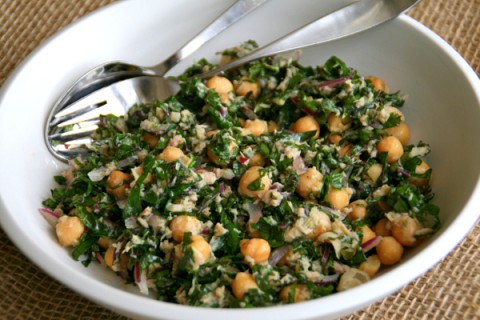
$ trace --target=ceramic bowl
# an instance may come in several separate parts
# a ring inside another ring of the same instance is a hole
[[[43,125],[50,106],[73,81],[89,69],[106,61],[121,60],[149,66],[167,57],[228,6],[232,1],[216,0],[190,1],[186,0],[132,0],[119,2],[90,14],[46,41],[19,66],[2,88],[0,104],[0,207],[2,227],[24,254],[51,276],[87,298],[127,316],[142,319],[228,319],[232,320],[289,319],[330,319],[344,315],[366,306],[394,292],[420,276],[450,252],[464,237],[477,220],[480,213],[480,144],[478,125],[480,121],[480,80],[459,54],[430,30],[405,15],[370,31],[326,44],[304,49],[301,63],[318,66],[334,54],[365,75],[375,75],[383,78],[391,89],[408,95],[408,100],[403,110],[412,132],[412,141],[427,141],[433,149],[427,160],[434,171],[433,187],[443,226],[434,236],[406,254],[402,262],[384,272],[369,282],[351,290],[308,302],[284,306],[244,310],[224,310],[190,307],[156,301],[152,298],[143,296],[107,269],[94,264],[87,268],[72,259],[68,251],[58,245],[53,230],[37,211],[53,186],[52,176],[59,173],[65,166],[50,155],[43,142]],[[179,73],[193,61],[206,57],[211,60],[219,59],[214,53],[252,38],[263,44],[340,6],[347,1],[274,0],[268,3],[215,39],[173,70],[171,74]]]

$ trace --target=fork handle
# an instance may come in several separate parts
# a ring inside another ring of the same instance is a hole
[[[206,27],[192,39],[181,48],[161,63],[149,68],[158,76],[162,76],[180,61],[187,57],[197,50],[197,49],[227,28],[255,9],[268,0],[238,0],[224,12],[214,21]]]
[[[219,73],[261,58],[335,40],[366,30],[392,19],[422,0],[360,0],[322,17],[315,21],[304,26],[269,44],[231,62],[204,73],[196,76],[202,78],[207,78]]]

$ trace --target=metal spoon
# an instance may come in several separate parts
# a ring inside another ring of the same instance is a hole
[[[60,112],[51,114],[46,125],[45,136],[47,145],[52,154],[61,160],[66,160],[88,154],[88,145],[91,141],[90,134],[95,130],[100,115],[105,114],[123,115],[133,105],[137,103],[149,103],[156,99],[163,100],[177,93],[179,89],[177,81],[170,78],[143,76],[122,81],[95,92],[72,104]],[[226,70],[230,69],[260,58],[342,38],[371,28],[394,18],[420,1],[421,0],[361,0],[336,11],[300,28],[281,38],[234,61],[197,76],[201,78],[207,78]],[[64,127],[73,126],[73,130],[64,131]]]

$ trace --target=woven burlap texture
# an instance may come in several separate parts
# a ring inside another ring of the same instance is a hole
[[[480,319],[480,223],[476,226],[454,251],[427,273],[398,292],[382,300],[341,320],[392,319]],[[125,319],[125,318],[86,299],[73,292],[46,275],[22,255],[0,228],[0,319]],[[0,0],[0,87],[24,58],[44,40],[62,28],[84,15],[114,1],[105,0]],[[467,61],[478,74],[480,73],[480,0],[425,0],[408,13],[413,17],[434,31],[454,47]]]

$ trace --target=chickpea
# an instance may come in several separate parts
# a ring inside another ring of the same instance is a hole
[[[387,218],[383,218],[376,223],[373,229],[375,233],[379,236],[385,237],[386,236],[390,236],[392,235],[391,228],[391,223]]]
[[[242,127],[247,130],[253,135],[256,136],[260,136],[268,132],[268,125],[266,121],[265,121],[257,119],[253,120],[246,120]]]
[[[235,91],[238,96],[246,96],[249,94],[251,94],[253,98],[257,98],[259,94],[259,87],[258,83],[246,81],[247,80],[241,80],[236,87]]]
[[[323,175],[315,167],[311,167],[313,168],[308,168],[306,172],[300,175],[299,178],[298,183],[296,187],[296,191],[300,196],[304,198],[308,198],[312,195],[314,196],[318,194],[321,190],[323,186]]]
[[[363,244],[376,237],[377,236],[373,230],[369,227],[365,225],[361,227],[361,229],[363,234],[361,242],[361,244]]]
[[[228,94],[234,90],[233,85],[227,78],[218,76],[214,76],[207,81],[206,86],[211,89],[213,89],[217,92],[220,97],[222,102],[224,103],[228,103],[230,99]]]
[[[79,217],[73,216],[65,216],[60,217],[56,226],[56,232],[57,238],[60,244],[65,247],[69,247],[70,246],[75,247],[79,242],[80,238],[84,232],[85,228],[82,222]]]
[[[340,148],[338,152],[341,157],[345,156],[346,154],[350,154],[353,148],[349,143],[344,142]],[[337,146],[339,146],[342,140],[342,136],[338,134],[330,134],[328,137],[328,141],[333,144]]]
[[[192,242],[187,246],[192,249],[193,253],[194,263],[194,268],[197,268],[205,263],[210,259],[211,255],[211,248],[209,244],[202,236],[196,235],[192,235],[190,238]]]
[[[106,249],[110,246],[110,239],[107,237],[100,237],[97,242],[98,245],[103,248]]]
[[[344,188],[340,189],[330,188],[326,196],[327,201],[331,204],[334,209],[339,210],[343,209],[345,207],[349,204],[350,195],[348,191]]]
[[[127,270],[128,268],[129,261],[129,257],[124,253],[120,255],[120,266],[122,269],[123,270]]]
[[[219,95],[226,94],[230,92],[234,91],[234,89],[233,85],[230,80],[226,79],[228,78],[217,76],[213,76],[215,77],[210,78],[206,83],[207,88],[214,89]]]
[[[377,273],[381,266],[381,262],[377,255],[370,255],[364,262],[360,264],[359,269],[368,274],[369,277],[371,278]]]
[[[279,127],[277,123],[273,121],[268,121],[268,132],[271,133],[275,131],[278,131],[279,129]]]
[[[401,245],[411,247],[418,245],[421,242],[415,237],[415,233],[421,228],[421,224],[415,219],[407,215],[403,215],[392,222],[391,231],[393,236]]]
[[[342,140],[342,136],[338,134],[331,134],[328,136],[328,140],[329,142],[338,146],[339,145],[341,140]]]
[[[351,210],[347,217],[350,221],[352,221],[358,219],[363,220],[365,217],[367,213],[367,202],[364,200],[359,199],[361,200],[352,201],[349,205],[349,207]]]
[[[144,133],[142,136],[143,141],[145,141],[152,149],[155,148],[159,140],[159,136],[149,133]]]
[[[194,235],[198,235],[202,229],[202,223],[194,216],[181,215],[177,216],[170,222],[169,227],[172,231],[172,235],[175,241],[180,242],[183,240],[184,234],[186,232],[190,232]]]
[[[250,159],[249,164],[250,168],[252,166],[259,166],[263,167],[265,165],[266,161],[263,155],[259,152],[255,152]]]
[[[380,176],[383,170],[383,166],[381,164],[377,163],[375,164],[374,164],[368,168],[367,173],[368,177],[372,180],[373,183],[377,183],[376,182]]]
[[[390,236],[385,236],[379,243],[376,248],[377,255],[383,265],[392,265],[400,261],[404,250],[402,246],[395,238]]]
[[[118,170],[113,170],[109,175],[107,179],[107,185],[106,189],[107,193],[114,195],[118,199],[125,199],[127,195],[126,191],[129,187],[128,181],[131,179],[131,175],[122,172]]]
[[[409,177],[409,182],[418,186],[424,186],[431,182],[431,175],[429,180],[425,178]],[[426,162],[422,161],[421,164],[417,165],[415,169],[415,173],[418,174],[425,174],[430,168],[430,167]]]
[[[346,155],[350,155],[351,152],[353,148],[351,145],[346,143],[347,144],[342,145],[342,146],[339,151],[339,155],[342,157]]]
[[[257,190],[251,190],[247,187],[260,178],[260,171],[264,168],[259,166],[251,166],[241,177],[238,186],[238,192],[243,195],[252,198],[260,198],[270,187],[271,183],[270,179],[267,174],[263,175],[260,180],[260,188]]]
[[[168,162],[172,162],[177,160],[181,158],[184,154],[182,150],[176,147],[171,146],[167,146],[156,158],[158,160],[162,160]]]
[[[330,132],[335,133],[340,133],[350,128],[351,124],[351,120],[347,118],[343,118],[338,116],[334,113],[331,113],[328,117],[327,122],[327,126]]]
[[[404,152],[402,143],[400,141],[397,137],[391,136],[390,136],[383,138],[377,145],[377,151],[380,153],[387,153],[387,161],[390,163],[396,162],[400,159]]]
[[[320,131],[320,126],[316,119],[312,116],[308,115],[298,119],[293,125],[291,129],[296,133],[302,133],[311,131],[315,131],[315,135],[312,137],[315,138],[315,139],[319,137]]]
[[[290,293],[294,293],[293,300],[295,303],[309,300],[311,297],[311,293],[307,286],[302,284],[298,284],[296,285],[290,285],[283,288],[281,290],[279,294],[279,297],[281,301],[288,302]]]
[[[220,132],[220,130],[213,130],[206,132],[206,136],[209,137],[209,138],[214,136]]]
[[[410,131],[409,127],[405,122],[401,122],[396,126],[385,129],[389,135],[393,136],[399,139],[403,146],[407,145],[410,138]]]
[[[270,255],[271,249],[269,243],[265,240],[261,238],[251,238],[253,239],[243,240],[240,243],[240,250],[246,261],[251,265],[263,263],[267,261]]]
[[[310,218],[312,221],[314,225],[314,227],[311,232],[310,232],[305,236],[309,239],[314,239],[326,232],[328,232],[332,230],[332,222],[330,221],[330,217],[325,213],[321,211],[316,208],[312,208],[310,212]]]
[[[106,251],[104,255],[104,262],[109,268],[113,268],[114,262],[115,264],[114,254],[115,248],[111,247],[109,247]],[[125,254],[121,254],[119,258],[120,262],[120,266],[122,270],[127,270],[128,266],[129,259],[127,255]],[[116,269],[113,270],[117,271]]]
[[[141,166],[137,166],[139,167],[132,168],[131,171],[135,181],[143,174],[143,167]],[[144,184],[148,184],[152,182],[153,178],[153,175],[150,173],[149,172],[143,181]]]
[[[244,272],[239,272],[235,277],[231,285],[234,296],[239,300],[243,300],[244,296],[249,290],[254,289],[258,289],[258,286],[254,278],[251,274]]]
[[[110,246],[106,251],[104,255],[104,261],[107,266],[111,268],[113,268],[112,267],[114,263],[114,248]]]
[[[220,160],[218,156],[214,154],[211,148],[209,146],[207,149],[207,155],[210,160],[217,165],[221,166],[225,166],[225,164],[220,162]]]
[[[378,91],[383,91],[388,92],[388,89],[385,83],[381,78],[372,76],[367,76],[369,77],[365,77],[365,80],[369,80],[372,84],[375,90]]]
[[[210,160],[214,163],[219,166],[226,166],[229,164],[227,163],[222,162],[222,160],[212,151],[211,147],[208,147],[207,150],[207,155]],[[235,153],[235,150],[238,146],[234,143],[236,142],[231,141],[228,146],[228,150],[230,155]]]
[[[377,119],[381,121],[379,122],[385,123],[390,117],[393,114],[397,115],[399,117],[400,121],[405,121],[405,118],[403,114],[397,107],[389,106],[384,106],[383,108],[378,115]]]
[[[341,276],[337,288],[338,291],[344,291],[352,288],[367,282],[371,279],[370,278],[367,273],[361,270],[354,268],[350,268]]]

